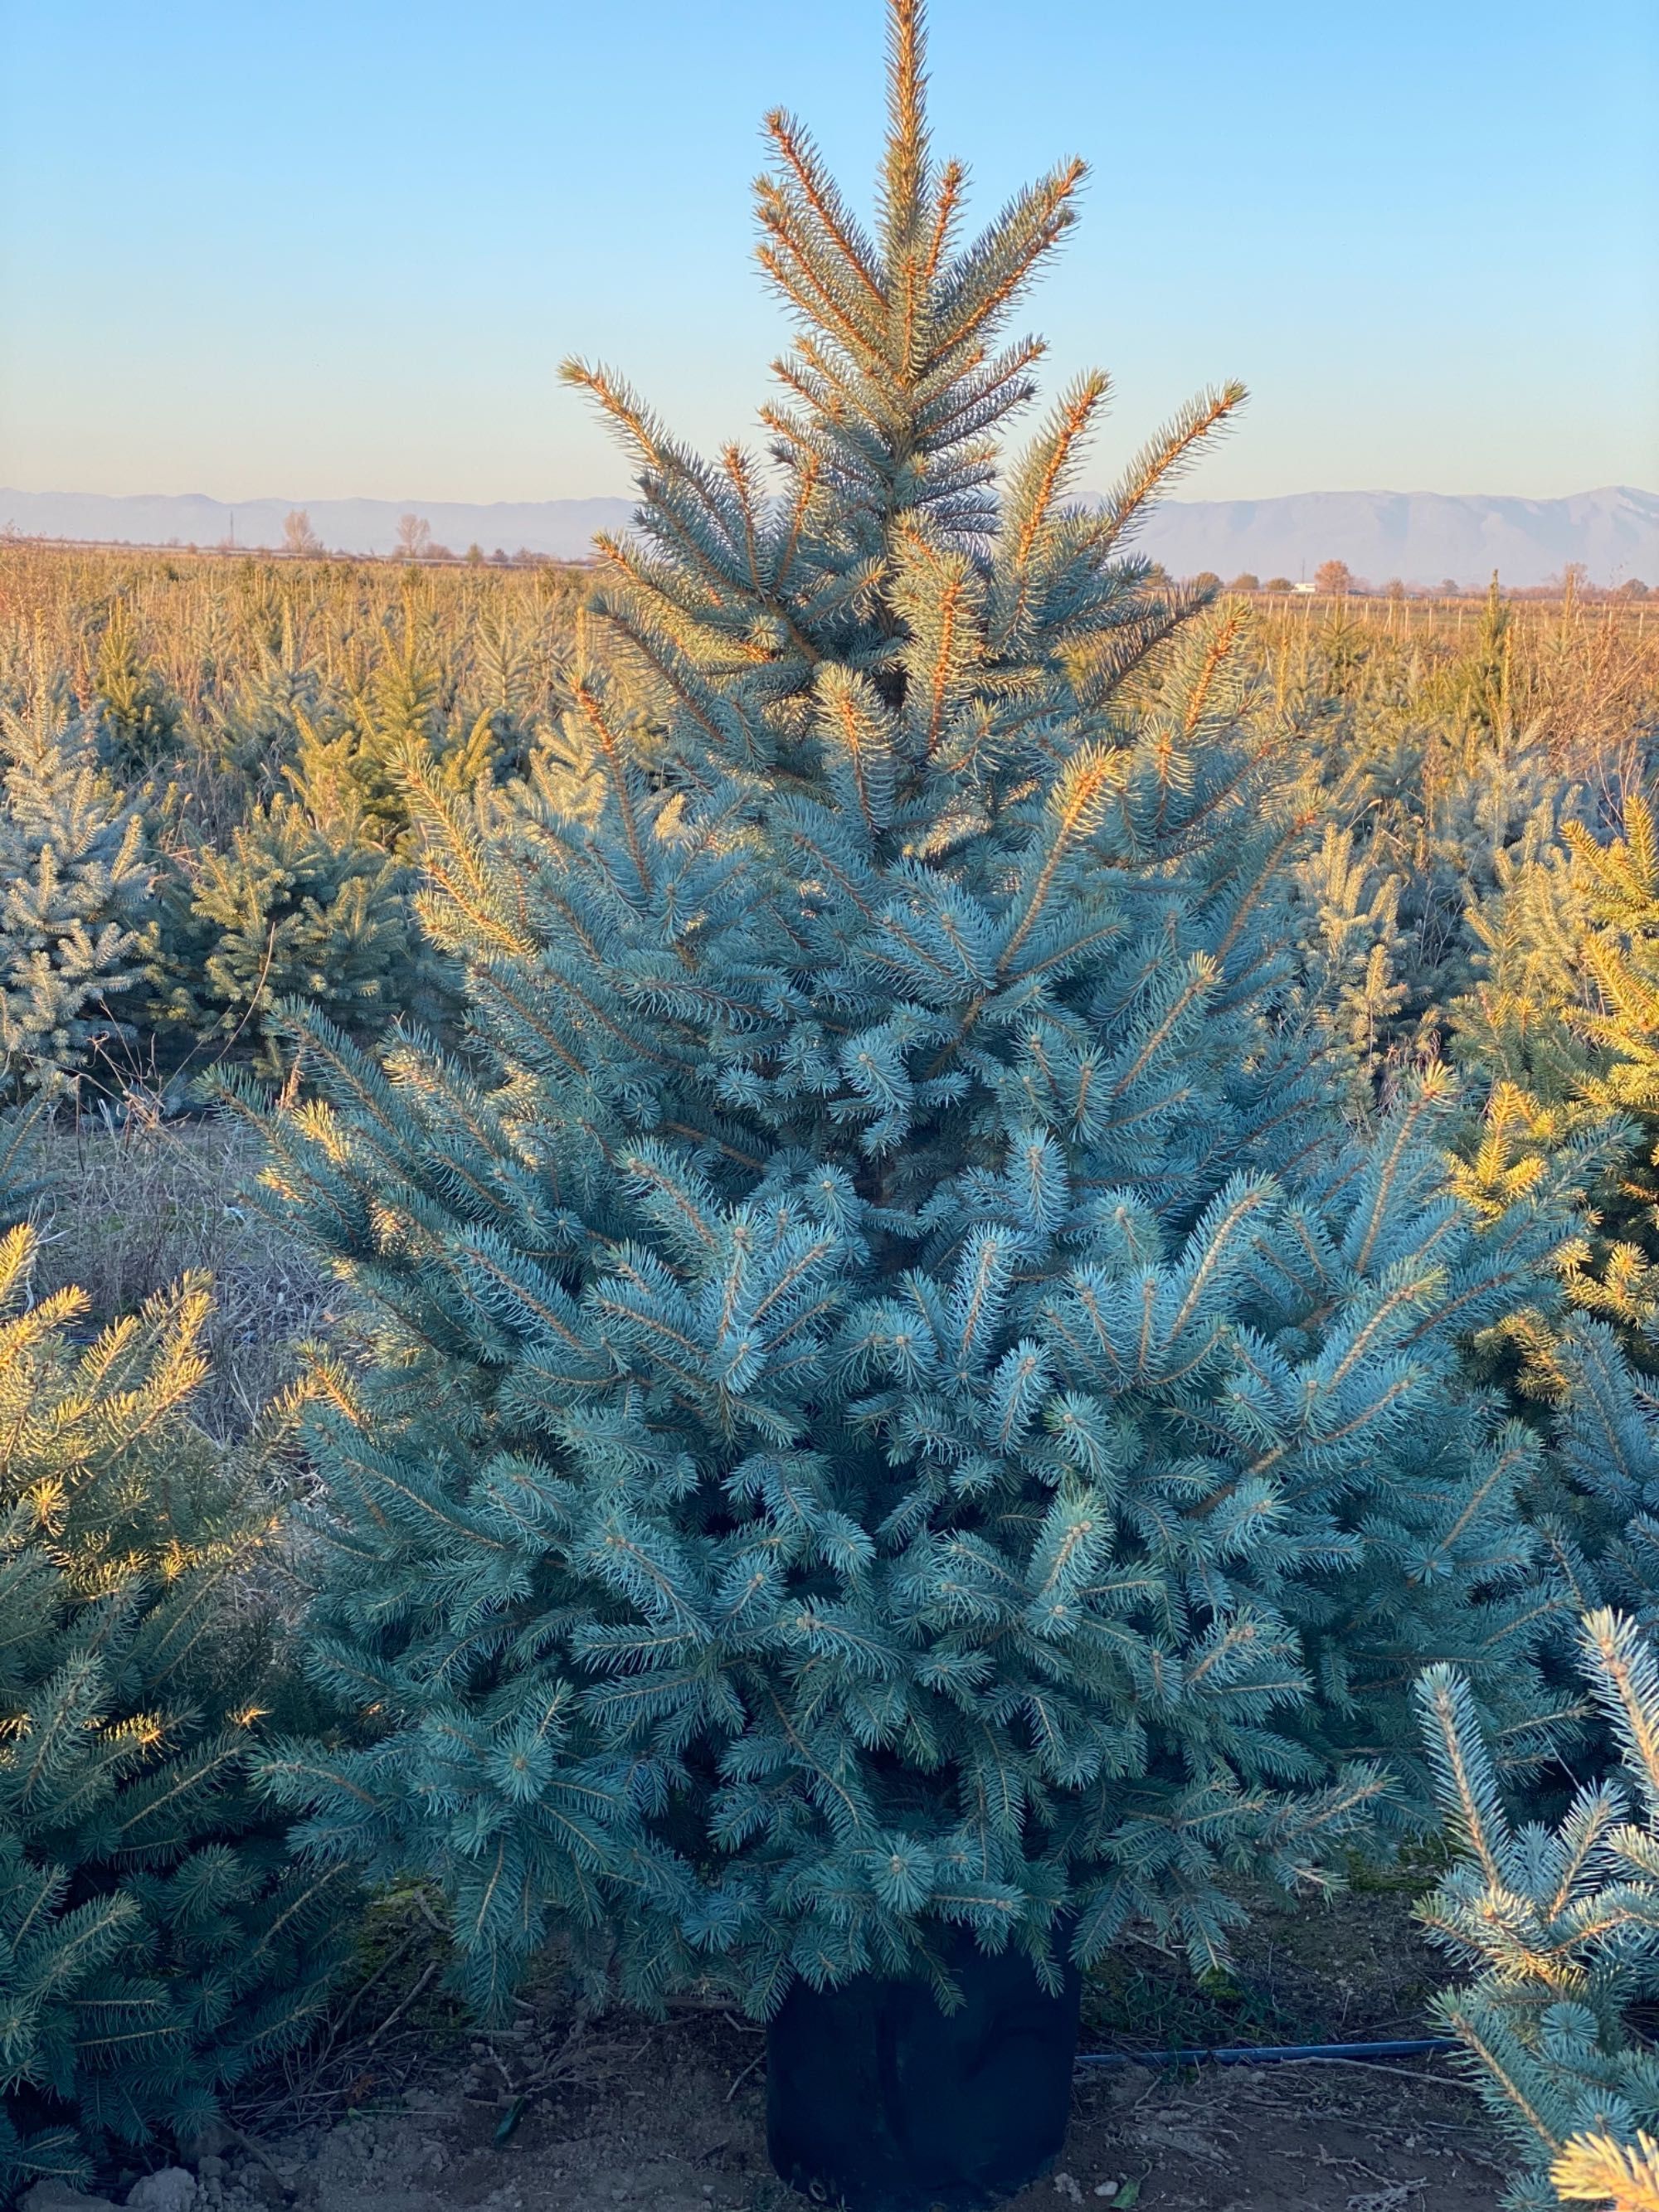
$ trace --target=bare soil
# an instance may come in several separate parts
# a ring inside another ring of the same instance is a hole
[[[350,2033],[239,2114],[246,2133],[219,2169],[210,2159],[191,2212],[577,2212],[623,2205],[650,2212],[780,2212],[805,2203],[772,2175],[764,2150],[764,2039],[757,2027],[718,2007],[688,2003],[659,2024],[615,2014],[585,2021],[550,1991],[520,2005],[514,2027],[484,2037],[422,1981],[377,1975]],[[1079,2070],[1069,2140],[1054,2172],[1012,2199],[1009,2212],[1061,2212],[1070,2204],[1166,2212],[1492,2212],[1512,2160],[1452,2066],[1437,2059],[1397,2064],[1301,2063],[1195,2070],[1129,2065]],[[1126,2051],[1199,2044],[1374,2038],[1424,2033],[1424,2002],[1445,1975],[1411,1920],[1410,1887],[1343,1898],[1328,1912],[1259,1907],[1232,1975],[1196,1982],[1177,1960],[1131,1947],[1085,2001],[1084,2047]]]
[[[234,2212],[295,2204],[300,2212],[585,2212],[608,2206],[648,2208],[648,2212],[780,2212],[804,2203],[773,2177],[765,2158],[762,2039],[720,2017],[690,2015],[661,2026],[597,2027],[552,2050],[526,2050],[531,2072],[504,2067],[509,2080],[553,2070],[553,2079],[527,2100],[505,2142],[494,2140],[514,2106],[450,2080],[417,2082],[395,2108],[356,2113],[297,2139],[268,2141],[229,2183],[202,2191]],[[1503,2152],[1456,2079],[1419,2065],[1399,2068],[1300,2065],[1178,2073],[1139,2068],[1080,2073],[1068,2142],[1054,2173],[1021,2192],[1007,2212],[1060,2212],[1066,2204],[1106,2205],[1133,2181],[1142,2212],[1492,2212],[1502,2190]]]

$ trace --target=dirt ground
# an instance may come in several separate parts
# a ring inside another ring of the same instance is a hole
[[[189,2200],[147,2212],[588,2212],[621,2205],[650,2212],[780,2212],[805,2203],[773,2177],[765,2157],[763,2032],[720,2007],[686,2003],[659,2024],[615,2014],[582,2021],[551,1990],[520,2002],[513,2027],[483,2036],[438,1995],[437,1969],[406,1936],[388,1952],[338,2039],[240,2110],[240,2132],[203,2164]],[[1452,2066],[1436,2058],[1396,2065],[1316,2064],[1176,2070],[1130,2065],[1079,2070],[1070,2136],[1054,2172],[1013,2199],[1010,2212],[1061,2212],[1072,2203],[1143,2212],[1492,2212],[1510,2160]],[[1328,1912],[1259,1905],[1232,1974],[1195,1981],[1178,1960],[1129,1946],[1085,1997],[1085,2049],[1382,2038],[1424,2033],[1426,1999],[1445,1973],[1411,1921],[1409,1885],[1348,1896]]]
[[[630,2030],[602,2024],[544,2044],[534,2028],[473,2053],[464,2080],[417,2080],[393,2107],[349,2115],[295,2139],[270,2138],[201,2189],[201,2212],[216,2204],[233,2212],[576,2212],[624,2205],[651,2212],[780,2212],[804,2203],[772,2177],[765,2158],[762,2038],[722,2016],[694,2014]],[[1136,2199],[1144,2212],[1492,2212],[1502,2190],[1502,2152],[1455,2079],[1420,2064],[1399,2068],[1306,2065],[1176,2074],[1139,2068],[1080,2071],[1069,2139],[1055,2172],[1013,2199],[1010,2212],[1062,2212],[1063,2206]]]

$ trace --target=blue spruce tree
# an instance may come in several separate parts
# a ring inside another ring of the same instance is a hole
[[[403,787],[431,855],[426,927],[465,974],[471,1033],[453,1057],[411,1032],[374,1059],[302,1009],[289,1018],[318,1104],[268,1115],[270,1206],[336,1268],[374,1357],[317,1364],[307,1431],[321,1476],[309,1663],[369,1731],[356,1749],[294,1740],[264,1764],[314,1851],[442,1885],[478,2002],[495,2004],[553,1927],[641,2002],[703,1975],[766,2015],[797,1975],[821,1986],[864,1969],[943,1978],[945,1931],[1093,1960],[1139,1915],[1212,1960],[1225,1945],[1230,1868],[1309,1875],[1395,1788],[1374,1754],[1412,1744],[1408,1681],[1425,1650],[1465,1662],[1520,1757],[1543,1714],[1526,1666],[1543,1602],[1515,1501],[1532,1446],[1458,1383],[1455,1343],[1512,1305],[1544,1240],[1524,1203],[1486,1225],[1440,1191],[1443,1084],[1352,1136],[1329,1103],[1351,1087],[1298,981],[1287,862],[1307,833],[1290,769],[1251,712],[1234,611],[1168,585],[1127,549],[1134,520],[1240,403],[1236,386],[1199,398],[1097,503],[1073,491],[1106,380],[1085,378],[1006,471],[998,434],[1030,395],[1038,343],[1006,336],[1018,298],[1074,220],[1076,164],[1020,194],[975,241],[960,237],[963,173],[929,152],[916,0],[894,0],[889,142],[873,230],[852,214],[796,123],[773,117],[760,258],[800,328],[769,424],[775,479],[744,453],[694,458],[607,371],[573,367],[635,452],[641,501],[635,530],[605,544],[564,743],[525,782],[462,801],[411,748]]]

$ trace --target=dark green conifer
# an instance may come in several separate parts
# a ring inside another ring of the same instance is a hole
[[[85,724],[64,720],[42,707],[26,716],[7,716],[0,732],[0,1101],[19,1090],[58,1090],[122,1029],[111,1002],[136,981],[143,957],[151,879],[142,806],[99,769]]]
[[[216,2110],[219,2093],[313,2026],[342,1951],[342,1908],[350,1886],[336,1868],[295,1869],[282,1827],[247,1787],[248,1751],[276,1690],[253,1571],[272,1534],[270,1511],[187,1419],[209,1291],[196,1279],[88,1343],[76,1338],[87,1301],[72,1290],[27,1301],[36,1240],[21,1225],[0,1242],[0,2196],[41,2175],[83,2181],[114,2146],[191,2137]]]
[[[106,763],[125,780],[154,769],[174,747],[183,718],[183,708],[154,664],[143,654],[136,623],[125,601],[116,600],[99,641],[93,683],[93,722]]]
[[[229,852],[200,847],[169,884],[155,1019],[179,1025],[210,1054],[239,1051],[274,1073],[285,1065],[271,1030],[272,1010],[285,1000],[307,999],[353,1036],[372,1037],[399,1015],[420,1006],[426,971],[411,907],[410,872],[362,830],[338,816],[320,820],[299,799],[284,795],[255,809],[233,835]]]

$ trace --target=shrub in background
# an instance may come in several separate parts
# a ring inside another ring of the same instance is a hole
[[[162,952],[153,975],[159,989],[150,1013],[213,1057],[236,1048],[270,1069],[282,1064],[270,1025],[271,1009],[285,1000],[308,998],[351,1035],[369,1038],[400,1015],[419,1008],[426,974],[410,900],[410,871],[352,822],[319,820],[302,803],[284,795],[256,810],[233,831],[228,852],[204,846],[175,868],[163,894]]]
[[[142,775],[154,769],[174,747],[183,718],[181,705],[151,661],[143,653],[137,627],[125,602],[116,600],[97,644],[92,690],[92,724],[104,758],[112,769],[125,775]]]
[[[41,2175],[82,2181],[118,2146],[191,2136],[248,2068],[303,2035],[315,2021],[342,1950],[341,1917],[350,1885],[335,1868],[296,1869],[281,1824],[250,1792],[247,1753],[278,1688],[252,1577],[272,1534],[270,1511],[187,1418],[209,1292],[198,1279],[86,1343],[75,1332],[85,1302],[72,1290],[27,1303],[34,1237],[19,1225],[0,1242],[0,2195]]]
[[[97,765],[85,726],[54,717],[43,708],[27,717],[7,716],[0,737],[4,781],[0,787],[0,1097],[22,1090],[60,1090],[97,1046],[120,1033],[108,1002],[137,980],[151,880],[140,805],[120,792]]]
[[[1455,1863],[1419,1911],[1431,1933],[1471,1972],[1468,1981],[1442,1994],[1437,2008],[1445,2028],[1462,2039],[1484,2099],[1526,2158],[1509,2201],[1528,2210],[1564,2200],[1612,2201],[1626,2212],[1649,2212],[1659,2197],[1659,2058],[1632,2016],[1659,1998],[1659,1670],[1650,1643],[1634,1623],[1605,1609],[1585,1617],[1579,1637],[1583,1679],[1620,1752],[1620,1778],[1583,1789],[1558,1826],[1515,1826],[1505,1809],[1468,1685],[1455,1669],[1438,1665],[1424,1674],[1418,1698]]]

